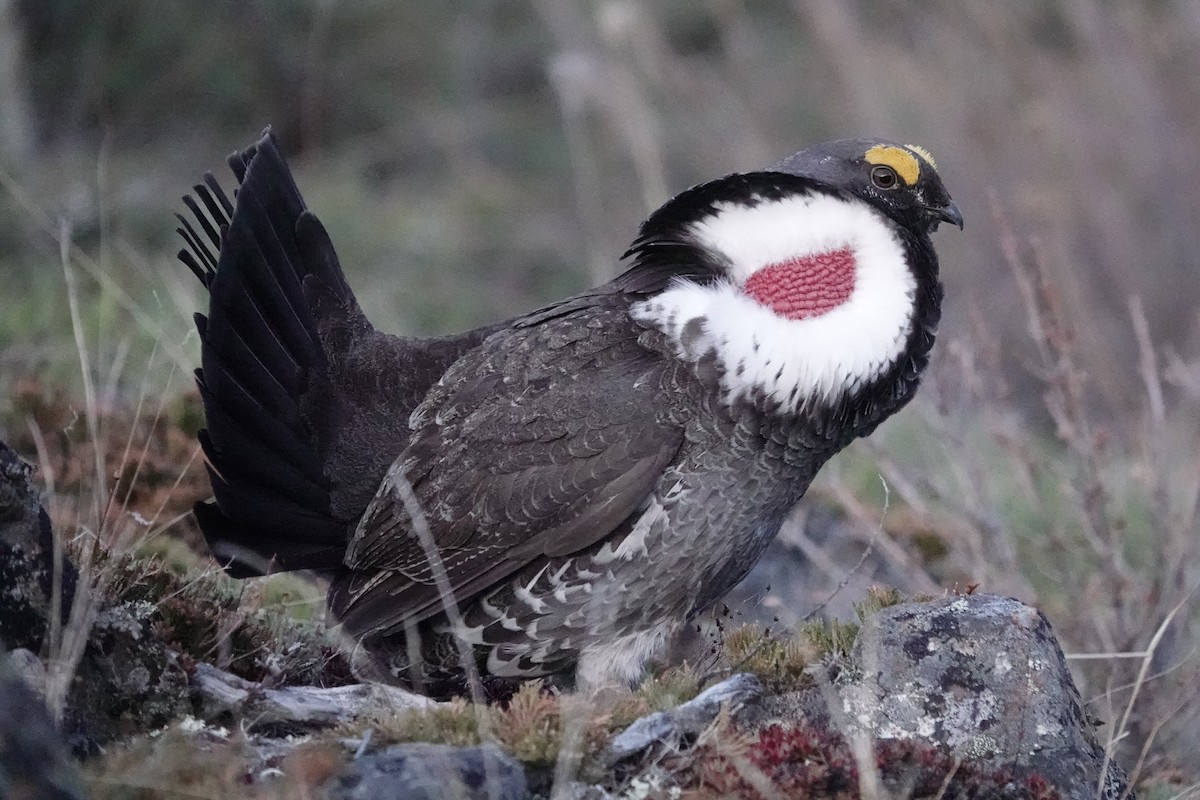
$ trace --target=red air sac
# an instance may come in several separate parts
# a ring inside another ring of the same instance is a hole
[[[855,284],[855,259],[850,247],[809,255],[773,264],[757,271],[748,279],[744,287],[745,293],[781,316],[791,319],[804,319],[822,315],[844,303],[852,294]]]

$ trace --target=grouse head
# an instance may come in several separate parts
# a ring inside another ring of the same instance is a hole
[[[941,290],[937,259],[929,236],[944,221],[962,227],[962,216],[943,185],[930,155],[920,147],[854,138],[821,144],[797,153],[764,171],[730,175],[683,191],[648,218],[628,254],[634,265],[623,279],[629,287],[647,289],[631,311],[638,322],[664,332],[680,359],[714,367],[726,402],[750,401],[768,411],[785,413],[837,411],[841,419],[850,414],[853,435],[862,435],[909,399],[928,357],[940,313]]]

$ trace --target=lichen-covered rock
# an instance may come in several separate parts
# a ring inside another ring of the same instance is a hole
[[[50,617],[55,568],[50,520],[41,505],[38,491],[31,479],[33,468],[18,457],[4,442],[0,440],[0,644],[10,648],[39,649]],[[74,568],[64,559],[59,566],[59,584],[64,601],[59,605],[65,615],[71,600],[75,579]]]
[[[427,744],[403,744],[366,756],[355,761],[334,780],[327,792],[328,800],[525,800],[530,796],[523,768],[519,763],[495,746],[461,747]]]
[[[177,663],[177,655],[162,642],[153,629],[154,606],[146,602],[117,603],[100,611],[91,628],[68,695],[64,727],[80,746],[156,729],[189,709],[187,677]],[[60,620],[66,624],[78,576],[64,553],[56,568],[51,524],[32,480],[32,468],[0,441],[0,645],[40,651],[54,608],[52,601],[56,584],[60,592]]]
[[[844,797],[898,792],[902,796],[968,797],[988,800],[1133,797],[1122,769],[1106,759],[1049,625],[1037,610],[1003,597],[980,595],[876,607],[861,615],[863,624],[850,650],[838,649],[807,669],[809,679],[791,690],[752,697],[732,714],[700,734],[692,747],[668,724],[674,712],[643,718],[617,737],[613,750],[630,752],[604,787],[624,792],[638,785],[655,797],[669,791],[695,792],[699,797]],[[637,750],[647,740],[665,741],[675,747]]]
[[[149,603],[131,602],[108,607],[98,613],[69,693],[67,713],[73,729],[100,743],[153,730],[187,714],[191,709],[188,677],[178,662],[178,655],[160,639],[153,627],[154,609]]]
[[[838,686],[843,715],[851,727],[879,739],[923,740],[951,750],[960,758],[980,767],[1008,771],[1017,778],[1038,774],[1067,798],[1094,799],[1098,783],[1104,782],[1104,797],[1120,797],[1127,787],[1124,775],[1113,761],[1103,775],[1104,749],[1098,742],[1049,623],[1037,610],[1011,599],[990,595],[971,595],[888,607],[866,619],[852,658],[863,674]]]

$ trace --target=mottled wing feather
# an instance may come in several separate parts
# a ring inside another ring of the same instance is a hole
[[[641,509],[683,441],[682,424],[660,390],[670,363],[637,342],[644,331],[627,317],[625,299],[615,293],[530,326],[517,325],[495,335],[456,363],[413,414],[413,440],[396,462],[364,516],[348,549],[346,565],[356,573],[334,587],[330,606],[351,630],[364,631],[417,622],[442,610],[425,551],[415,533],[397,484],[402,478],[410,482],[459,603],[502,580],[537,559],[580,551],[604,539]],[[387,571],[372,578],[365,573]]]
[[[331,587],[330,603],[344,629],[352,636],[371,635],[385,636],[405,632],[406,626],[416,624],[445,610],[443,601],[429,570],[414,578],[395,570],[349,572],[339,577]],[[482,549],[475,551],[458,551],[442,564],[449,574],[462,574],[469,560],[484,568],[474,569],[474,579],[456,589],[455,596],[458,603],[520,569],[521,565],[497,552]]]

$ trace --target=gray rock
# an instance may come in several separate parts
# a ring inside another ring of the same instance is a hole
[[[24,681],[19,673],[28,668],[28,663],[15,663],[10,654],[0,653],[0,798],[38,798],[42,800],[79,800],[83,794],[75,767],[68,757],[40,698]],[[27,662],[26,658],[17,657],[16,662]]]
[[[191,712],[188,678],[174,650],[159,638],[153,624],[155,607],[147,602],[123,602],[100,610],[93,625],[68,698],[67,716],[70,727],[98,743],[121,739],[158,728]]]
[[[1127,788],[1123,772],[1112,761],[1103,777],[1104,750],[1097,739],[1049,623],[1037,610],[1012,599],[991,595],[971,595],[893,606],[868,617],[856,643],[853,661],[862,667],[863,677],[838,686],[844,720],[852,729],[886,739],[918,739],[949,748],[969,763],[988,769],[1002,769],[1021,777],[1038,773],[1068,798],[1094,800],[1098,783],[1105,783],[1103,796],[1117,798]]]
[[[724,706],[735,712],[745,704],[758,699],[763,693],[762,687],[756,676],[746,673],[733,676],[707,689],[696,697],[670,711],[653,713],[634,722],[612,740],[604,756],[605,763],[613,765],[637,755],[659,744],[675,747],[684,740],[698,735],[714,721]]]
[[[50,618],[54,573],[53,542],[50,519],[41,505],[39,491],[32,481],[33,467],[22,460],[4,442],[0,440],[0,643],[10,648],[39,649]],[[76,577],[74,568],[64,558],[59,567],[59,583],[63,599],[60,607],[63,621],[70,604]]]
[[[158,638],[153,625],[154,606],[145,602],[128,602],[104,608],[96,615],[69,691],[63,725],[69,737],[81,748],[157,728],[190,711],[187,677],[174,651]],[[78,579],[77,570],[64,556],[55,567],[52,527],[32,479],[33,469],[0,440],[0,646],[40,651],[53,609],[52,599],[56,583],[61,592],[60,621],[66,623]]]
[[[6,667],[40,698],[44,698],[46,690],[46,668],[36,653],[26,649],[19,648],[10,651],[0,657],[6,663]]]
[[[354,762],[334,780],[327,792],[328,800],[526,800],[530,795],[524,772],[520,764],[495,746],[462,747],[428,744],[402,744],[361,758]]]

